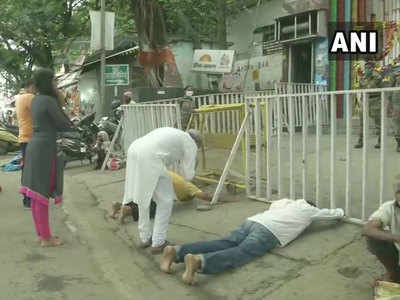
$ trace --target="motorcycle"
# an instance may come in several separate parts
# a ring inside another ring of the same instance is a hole
[[[94,124],[95,112],[84,117],[78,124],[77,127],[77,131],[73,132],[67,132],[59,134],[59,139],[57,139],[57,148],[64,158],[65,166],[68,162],[80,160],[81,162],[86,159],[87,159],[91,165],[93,158],[95,154],[93,149],[99,129],[95,123]]]
[[[12,107],[8,107],[2,110],[1,112],[0,121],[0,126],[10,132],[16,136],[18,136],[19,132],[19,128],[16,120],[15,113],[15,109]]]
[[[19,128],[18,126],[10,125],[6,124],[8,123],[4,123],[0,121],[0,128],[2,128],[2,129],[7,131],[18,137],[19,133]]]
[[[106,131],[109,136],[110,140],[112,139],[118,127],[118,123],[117,123],[111,119],[112,118],[106,116],[106,117],[101,118],[99,122],[98,127],[100,131]]]

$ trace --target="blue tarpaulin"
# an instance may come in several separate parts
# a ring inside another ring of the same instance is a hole
[[[21,165],[20,165],[22,157],[22,154],[20,153],[18,153],[11,161],[7,163],[2,165],[1,168],[4,171],[8,172],[13,171],[17,171],[21,170]]]

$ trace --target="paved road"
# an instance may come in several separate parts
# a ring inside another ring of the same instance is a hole
[[[114,200],[120,200],[123,192],[123,171],[101,173],[92,171],[86,166],[81,167],[79,163],[70,165],[66,173],[64,208],[51,208],[52,230],[67,241],[64,248],[43,249],[36,242],[30,212],[22,209],[20,197],[16,192],[19,181],[19,173],[0,173],[0,184],[4,187],[0,197],[0,209],[2,213],[0,239],[1,256],[0,299],[33,300],[82,300],[170,299],[231,300],[285,299],[290,300],[308,299],[315,300],[324,299],[331,300],[338,299],[365,300],[372,299],[372,290],[368,284],[376,277],[381,275],[382,269],[373,257],[366,252],[359,227],[348,224],[338,224],[328,227],[324,224],[313,226],[297,240],[284,248],[275,250],[261,258],[239,269],[216,276],[198,276],[198,285],[194,287],[184,286],[181,281],[183,266],[177,266],[173,275],[162,274],[158,268],[160,256],[153,256],[146,250],[138,249],[137,225],[131,221],[122,227],[106,218],[105,208]],[[265,204],[249,201],[242,197],[241,201],[232,203],[222,203],[209,212],[199,212],[193,209],[193,204],[176,204],[171,221],[169,235],[170,240],[179,243],[219,238],[232,230],[247,217],[268,208]]]
[[[136,246],[130,246],[115,233],[120,227],[114,223],[110,224],[106,219],[105,211],[97,208],[97,202],[85,185],[73,178],[83,173],[90,177],[90,167],[74,163],[67,168],[65,184],[65,196],[63,207],[51,207],[51,225],[53,233],[61,237],[67,242],[63,248],[41,248],[37,242],[33,226],[31,212],[22,208],[21,197],[17,194],[20,172],[0,173],[0,180],[3,190],[0,195],[0,208],[2,215],[0,234],[1,263],[0,284],[0,299],[33,300],[52,300],[56,299],[69,300],[91,300],[162,299],[167,292],[173,299],[199,299],[203,300],[218,299],[201,290],[192,295],[190,287],[183,286],[176,280],[159,272],[157,264],[149,254],[137,256]]]
[[[87,242],[72,233],[65,225],[66,217],[62,209],[52,207],[51,220],[53,233],[58,235],[66,241],[66,245],[61,248],[41,248],[38,243],[34,231],[31,212],[22,208],[21,196],[16,193],[19,183],[19,172],[1,173],[0,180],[3,190],[0,195],[0,210],[2,211],[0,241],[1,256],[0,289],[0,299],[31,300],[49,300],[58,299],[69,300],[88,299],[92,300],[105,299],[124,299],[112,283],[106,279],[98,264],[93,258],[91,249]]]

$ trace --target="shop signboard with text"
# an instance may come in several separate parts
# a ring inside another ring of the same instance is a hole
[[[111,64],[105,66],[105,85],[108,86],[125,85],[129,85],[129,65],[127,64]]]
[[[194,71],[212,73],[231,73],[233,64],[234,54],[234,50],[210,50],[203,49],[199,50],[195,50],[193,58],[193,63],[192,70]]]

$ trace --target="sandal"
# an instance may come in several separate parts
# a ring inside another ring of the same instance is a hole
[[[165,241],[162,245],[154,247],[151,247],[151,254],[155,255],[160,254],[161,254],[166,246],[173,246],[169,241]]]
[[[64,242],[60,239],[57,237],[53,237],[47,240],[42,239],[41,244],[40,242],[41,247],[60,247],[64,245]]]

